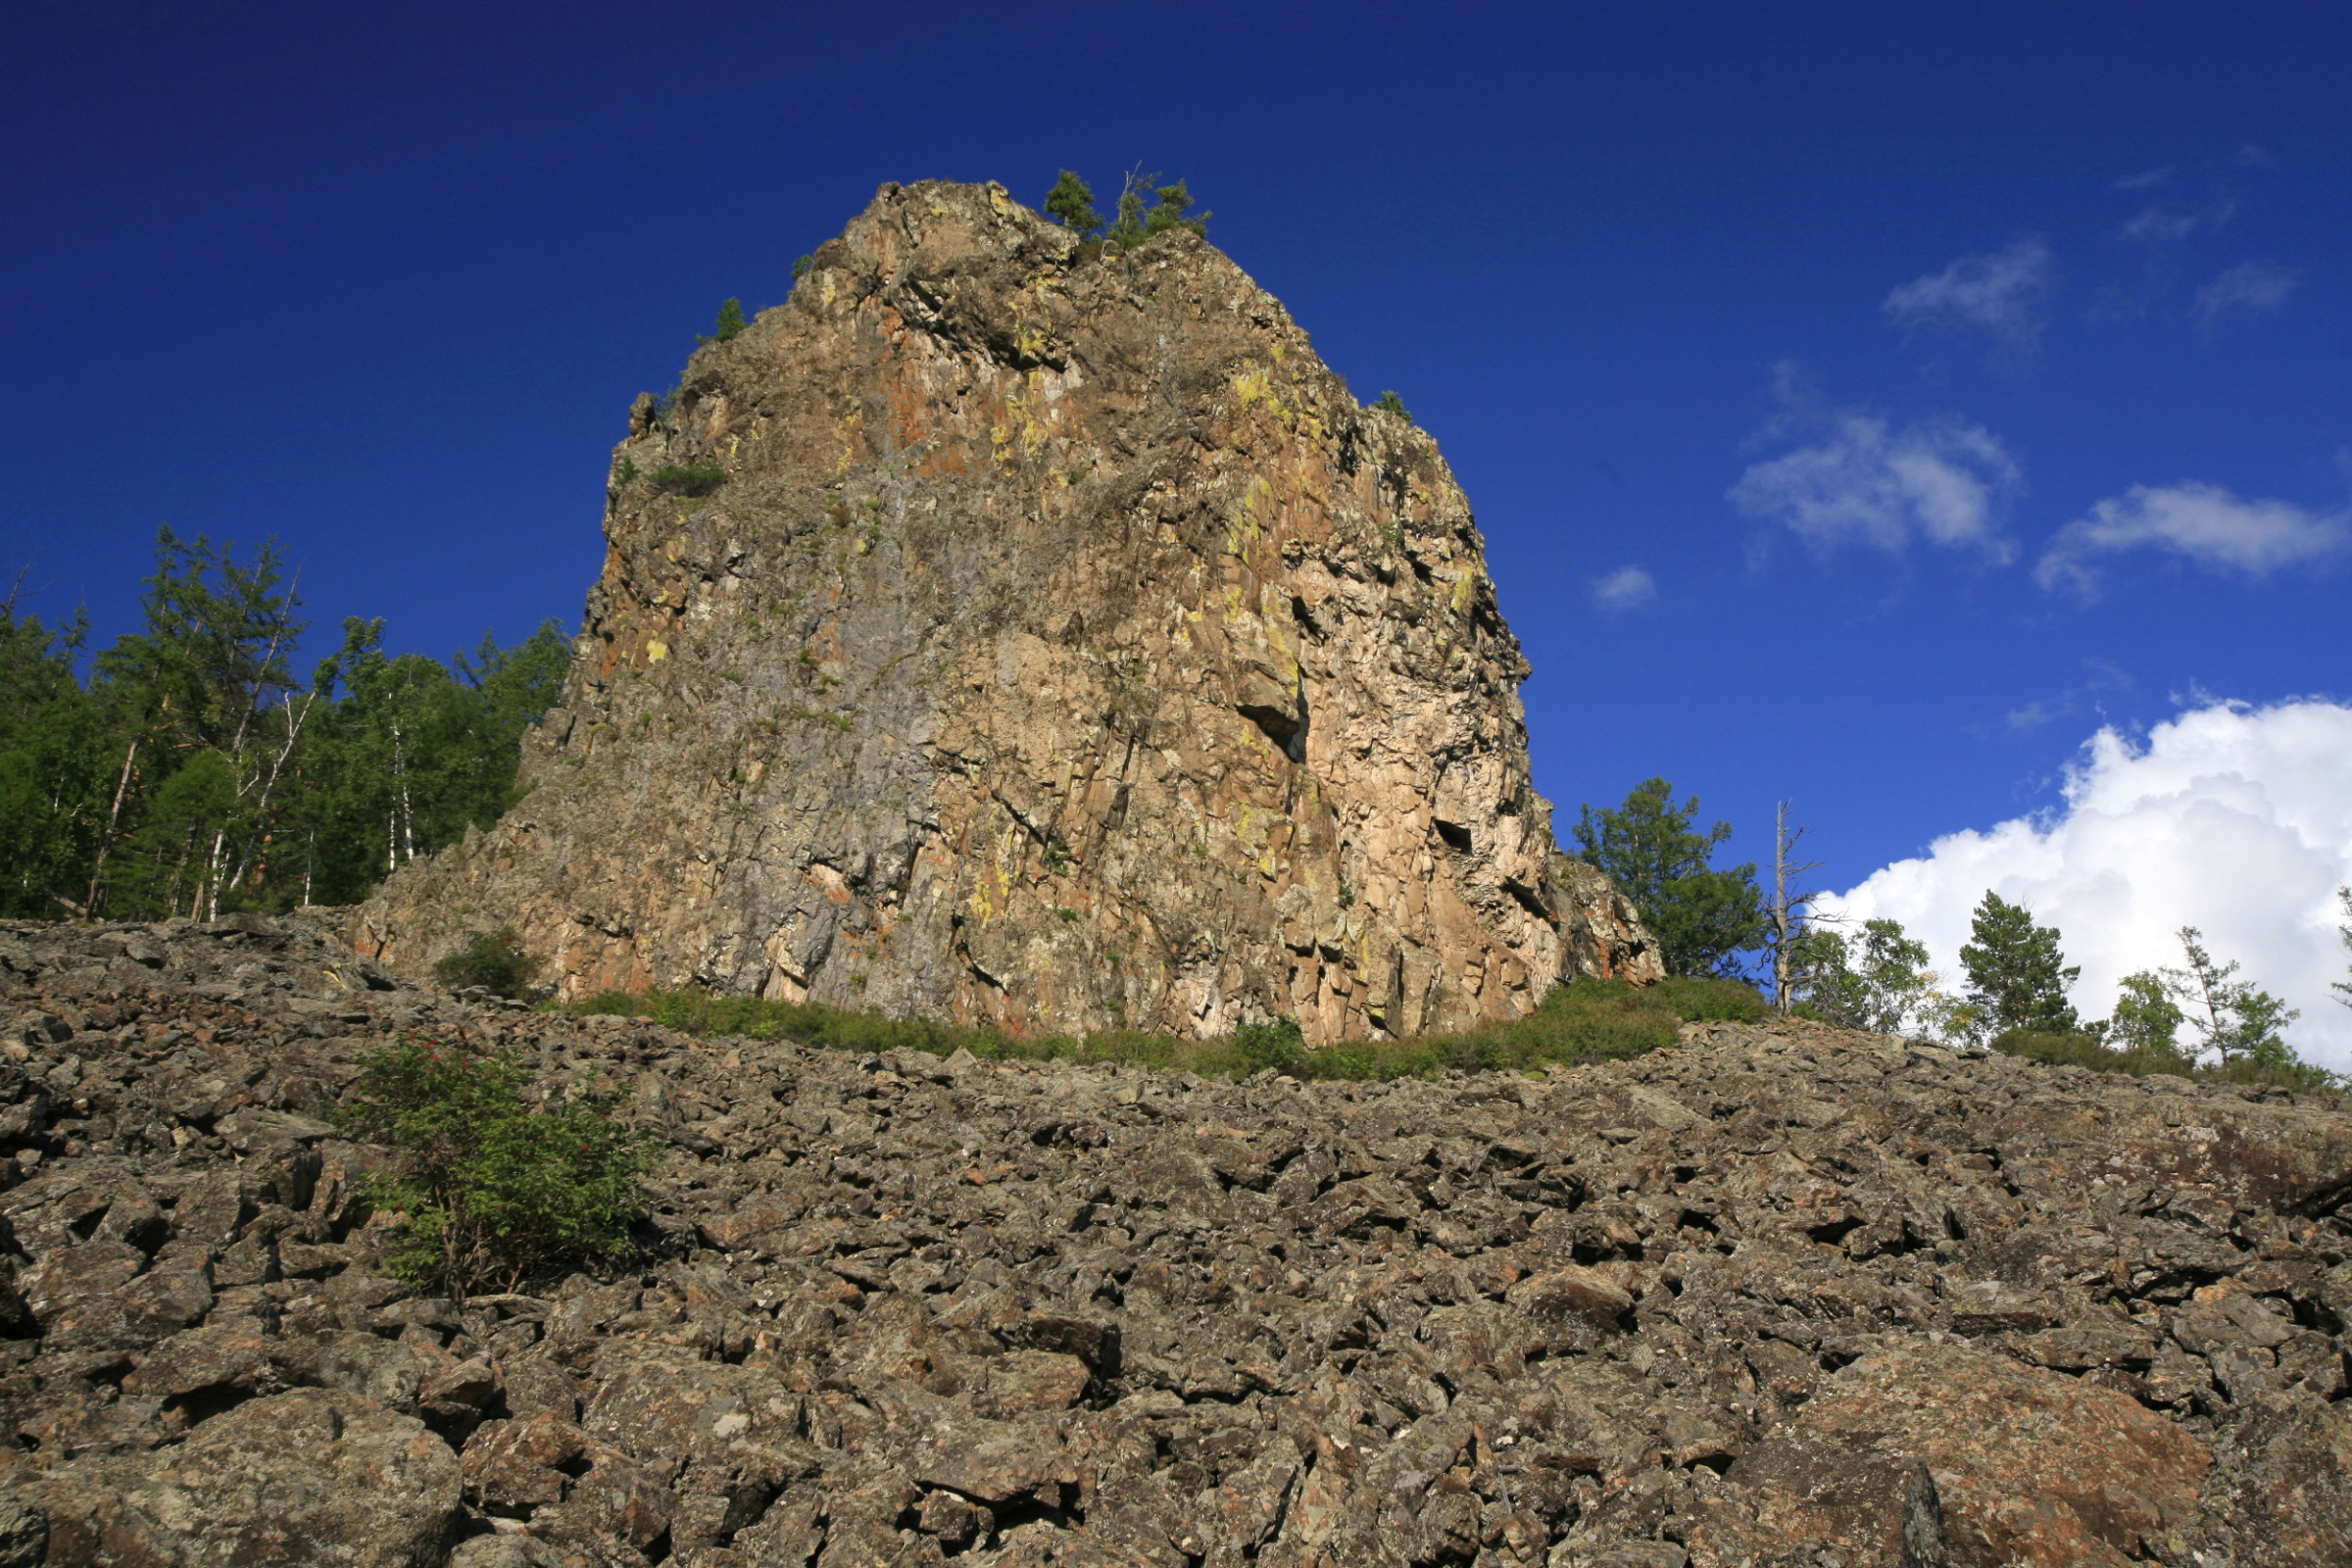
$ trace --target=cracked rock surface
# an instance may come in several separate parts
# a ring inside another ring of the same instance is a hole
[[[2352,1115],[2307,1097],[2054,1069],[1810,1026],[1691,1025],[1677,1049],[1548,1076],[1313,1085],[896,1054],[858,1057],[485,1004],[416,990],[341,948],[327,919],[236,917],[210,927],[1,927],[0,1563],[495,1565],[506,1568],[1198,1565],[1802,1565],[2342,1564],[2352,1534],[2352,1427],[2344,1403],[2352,1282]],[[402,1032],[521,1052],[555,1082],[597,1077],[667,1140],[638,1264],[459,1301],[426,1298],[379,1272],[384,1234],[358,1185],[385,1152],[342,1140],[324,1117],[361,1055]]]
[[[524,744],[524,800],[493,829],[396,874],[355,926],[359,945],[396,971],[420,976],[473,932],[512,926],[566,995],[676,985],[1039,1031],[1221,1034],[1244,1022],[1295,1015],[1310,1043],[1448,1029],[1525,1015],[1562,975],[1657,976],[1658,956],[1627,901],[1556,853],[1548,804],[1532,788],[1519,685],[1529,669],[1501,615],[1472,511],[1431,437],[1398,416],[1360,407],[1280,304],[1203,239],[1172,231],[1133,254],[1100,253],[989,185],[887,184],[776,309],[694,357],[672,399],[641,399],[612,463],[604,573],[591,593],[565,696]]]

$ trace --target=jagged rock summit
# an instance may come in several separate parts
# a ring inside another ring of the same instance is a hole
[[[362,949],[413,973],[475,931],[512,925],[565,994],[677,984],[1032,1029],[1218,1032],[1254,1018],[1296,1014],[1310,1041],[1422,1031],[1524,1014],[1564,972],[1655,974],[1657,956],[1626,901],[1555,851],[1547,804],[1532,789],[1518,684],[1529,668],[1500,615],[1471,510],[1429,435],[1393,414],[1359,407],[1279,304],[1202,238],[1171,231],[1131,254],[1087,244],[986,184],[887,184],[776,309],[696,354],[671,397],[639,399],[610,479],[607,568],[591,594],[566,696],[525,745],[526,799],[489,833],[398,874],[358,919]]]

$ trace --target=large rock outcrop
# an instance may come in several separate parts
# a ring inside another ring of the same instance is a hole
[[[469,1004],[397,984],[310,920],[234,917],[207,927],[0,929],[0,1565],[408,1564],[410,1568],[2342,1568],[2352,1537],[2352,1119],[2332,1097],[2096,1074],[1802,1025],[1689,1025],[1678,1048],[1576,1069],[1387,1083],[1206,1082],[1188,1074],[682,1037],[644,1023]],[[661,1148],[643,1251],[621,1268],[451,1301],[385,1278],[390,1230],[366,1182],[391,1152],[342,1138],[328,1113],[361,1057],[402,1036],[518,1054],[557,1092],[606,1085]]]
[[[1531,787],[1518,684],[1528,668],[1499,613],[1469,507],[1428,434],[1355,401],[1278,304],[1206,241],[1176,231],[1129,254],[1088,246],[987,185],[887,185],[779,306],[735,339],[700,350],[669,400],[640,399],[612,471],[606,571],[592,593],[569,688],[525,748],[526,801],[484,836],[398,874],[362,917],[356,940],[393,968],[416,973],[473,930],[512,925],[566,993],[678,984],[1033,1029],[1217,1032],[1249,1019],[1296,1014],[1311,1041],[1449,1027],[1525,1013],[1563,972],[1656,974],[1656,956],[1622,899],[1555,877],[1548,805]]]

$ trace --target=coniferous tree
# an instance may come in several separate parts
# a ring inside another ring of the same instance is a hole
[[[1640,909],[1670,974],[1685,976],[1730,976],[1739,972],[1738,955],[1756,946],[1764,934],[1765,919],[1753,861],[1722,871],[1711,867],[1712,852],[1732,834],[1730,825],[1719,821],[1701,833],[1692,827],[1700,805],[1695,795],[1677,808],[1669,781],[1655,777],[1636,787],[1617,809],[1583,807],[1575,832],[1584,859],[1605,871]]]
[[[2189,1024],[2201,1034],[2198,1052],[2214,1052],[2218,1064],[2226,1068],[2237,1062],[2272,1069],[2293,1066],[2298,1058],[2283,1038],[2283,1027],[2301,1015],[2279,999],[2246,981],[2234,980],[2241,965],[2235,960],[2219,964],[2210,955],[2197,928],[2184,926],[2177,933],[2184,952],[2185,965],[2159,971]]]
[[[718,314],[713,335],[698,335],[698,344],[704,346],[730,341],[741,334],[748,324],[739,299],[730,298],[723,302]]]
[[[1060,222],[1083,240],[1093,236],[1102,225],[1102,220],[1094,207],[1092,190],[1076,172],[1064,169],[1042,205],[1044,212]]]
[[[2079,966],[2065,966],[2056,928],[2035,926],[2029,909],[2009,903],[1988,889],[1972,917],[1972,943],[1961,948],[1960,957],[1969,982],[1968,998],[1984,1028],[1995,1034],[2018,1030],[2035,1033],[2072,1034],[2081,1031],[2081,1019],[2065,995],[2068,987],[2081,975]]]

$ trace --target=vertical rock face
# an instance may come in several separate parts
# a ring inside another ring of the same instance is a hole
[[[491,831],[398,875],[358,918],[361,946],[411,971],[449,952],[466,931],[513,925],[566,993],[677,984],[1034,1029],[1213,1031],[1294,1013],[1311,1040],[1416,1032],[1525,1013],[1563,972],[1656,973],[1656,956],[1622,898],[1564,870],[1529,769],[1518,685],[1528,667],[1499,614],[1471,511],[1432,440],[1399,416],[1359,407],[1278,303],[1202,239],[1170,232],[1131,255],[1096,252],[988,185],[887,185],[775,310],[695,357],[670,400],[640,399],[612,471],[606,570],[591,595],[566,698],[525,744],[526,799]]]

